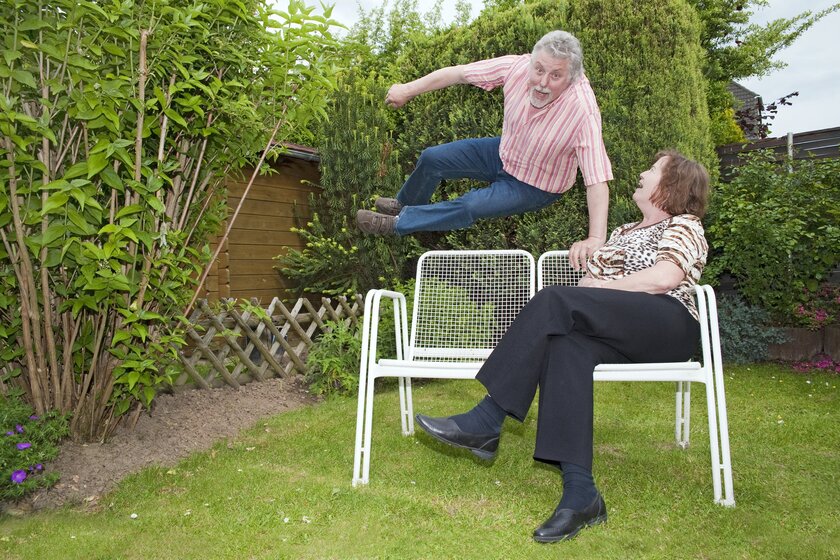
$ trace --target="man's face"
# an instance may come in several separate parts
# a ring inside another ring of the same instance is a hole
[[[531,65],[529,73],[530,97],[530,103],[537,109],[543,108],[556,99],[571,85],[568,73],[569,60],[556,58],[540,49],[531,58]]]

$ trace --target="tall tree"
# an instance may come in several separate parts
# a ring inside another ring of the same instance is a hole
[[[825,16],[840,9],[839,3],[817,12],[805,11],[791,18],[779,18],[762,25],[749,23],[756,11],[768,4],[768,0],[686,0],[697,12],[702,23],[701,44],[706,51],[704,74],[707,80],[707,94],[710,114],[714,129],[721,132],[715,140],[715,144],[726,143],[725,131],[730,129],[726,122],[732,122],[734,116],[732,112],[733,98],[726,88],[730,81],[751,77],[762,76],[784,67],[786,63],[773,59],[778,52],[794,43],[799,37]]]

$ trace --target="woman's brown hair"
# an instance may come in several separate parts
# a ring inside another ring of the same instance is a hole
[[[672,215],[689,214],[702,218],[705,213],[708,201],[709,191],[709,175],[705,167],[701,164],[688,158],[675,150],[662,150],[655,155],[654,162],[664,158],[668,158],[662,167],[661,177],[658,190],[651,196],[651,203]]]

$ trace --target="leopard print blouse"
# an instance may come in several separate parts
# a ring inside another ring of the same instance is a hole
[[[612,233],[607,243],[594,253],[587,263],[588,273],[596,279],[614,280],[650,267],[663,260],[669,261],[680,267],[685,273],[684,280],[667,294],[678,299],[689,311],[695,319],[699,319],[694,298],[694,286],[699,280],[707,259],[708,245],[704,236],[704,229],[699,218],[689,213],[672,217],[647,227],[631,230],[637,223],[626,224],[615,229]]]

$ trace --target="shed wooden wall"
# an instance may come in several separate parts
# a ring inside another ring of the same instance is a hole
[[[273,167],[277,173],[257,177],[219,257],[212,267],[205,284],[205,296],[212,300],[229,297],[246,299],[255,298],[267,304],[275,296],[284,297],[284,286],[278,273],[274,268],[276,262],[273,258],[291,247],[300,248],[303,244],[298,235],[289,230],[296,225],[295,213],[305,221],[310,216],[309,203],[310,193],[319,193],[320,189],[302,181],[319,182],[318,162],[283,156]],[[228,190],[228,203],[232,213],[239,202],[254,169],[245,169],[240,177],[228,177],[225,182]]]

